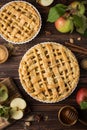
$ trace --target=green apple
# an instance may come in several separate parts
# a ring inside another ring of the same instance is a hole
[[[72,31],[73,29],[73,24],[72,20],[68,18],[61,17],[59,18],[55,21],[55,26],[58,31],[62,33],[67,33]]]
[[[1,103],[7,100],[8,98],[8,90],[6,86],[2,84],[0,86],[0,103]]]
[[[76,13],[80,15],[83,15],[85,12],[85,7],[83,3],[76,1],[73,2],[68,6],[72,9],[74,9],[74,13]]]

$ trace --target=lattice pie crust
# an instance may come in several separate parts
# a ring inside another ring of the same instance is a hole
[[[79,70],[79,66],[77,61],[73,53],[67,48],[60,44],[52,42],[47,42],[45,43],[37,44],[26,52],[22,59],[20,63],[19,70],[19,76],[23,87],[30,96],[37,100],[44,102],[50,103],[57,102],[64,99],[70,95],[76,87],[78,82],[80,73]]]
[[[30,41],[39,33],[41,26],[41,18],[39,13],[36,8],[32,5],[26,2],[22,1],[13,1],[15,2],[10,2],[1,8],[0,13],[0,33],[1,35],[4,39],[13,43],[24,43]]]

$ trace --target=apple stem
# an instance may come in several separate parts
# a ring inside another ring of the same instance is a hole
[[[62,16],[66,19],[70,17],[70,13],[68,12],[67,12]]]

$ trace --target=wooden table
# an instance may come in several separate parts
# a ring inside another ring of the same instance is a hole
[[[44,42],[47,41],[52,41],[57,42],[63,44],[65,44],[66,40],[68,42],[70,38],[73,38],[76,45],[81,46],[85,48],[87,48],[87,38],[82,37],[77,33],[75,32],[74,32],[71,34],[62,34],[57,31],[54,26],[55,25],[48,22],[46,22],[48,13],[50,7],[43,7],[39,5],[34,1],[36,0],[27,0],[27,1],[32,3],[39,11],[42,17],[42,26],[41,30],[39,34],[35,39],[28,43],[21,45],[10,45],[13,50],[7,62],[1,65],[0,66],[0,80],[1,80],[7,77],[11,77],[15,80],[14,81],[18,87],[19,90],[22,94],[28,103],[28,104],[31,109],[31,113],[29,114],[42,114],[44,118],[45,117],[49,117],[48,118],[47,120],[43,120],[38,123],[39,122],[32,122],[31,127],[30,125],[29,130],[74,130],[87,130],[87,126],[85,126],[78,122],[74,126],[70,127],[65,127],[61,125],[57,118],[57,113],[60,108],[65,105],[71,105],[75,107],[79,110],[79,106],[77,105],[75,99],[76,93],[80,87],[87,87],[87,71],[83,70],[80,66],[81,72],[81,74],[79,82],[77,87],[75,91],[65,100],[58,103],[51,104],[41,103],[33,99],[24,92],[20,83],[18,73],[18,69],[20,61],[25,52],[31,47],[38,43]],[[25,115],[24,119],[19,121],[7,128],[5,129],[8,130],[24,130],[24,123],[27,117]],[[79,53],[74,52],[80,64],[82,58],[87,57],[87,56]],[[0,6],[1,6],[10,1],[12,0],[0,0]],[[4,44],[8,46],[9,44],[4,40],[0,37],[0,44]],[[66,0],[55,0],[52,6],[62,1],[66,3],[67,4]],[[79,42],[77,39],[79,36],[81,39]],[[69,0],[67,1],[70,2]]]

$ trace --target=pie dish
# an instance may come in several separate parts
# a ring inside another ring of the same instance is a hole
[[[51,103],[58,102],[64,99],[70,95],[73,92],[77,85],[79,79],[80,73],[79,66],[77,61],[74,55],[69,49],[62,45],[58,43],[52,42],[44,42],[46,43],[41,43],[36,45],[27,51],[24,55],[20,63],[19,68],[19,75],[21,83],[26,92],[32,97],[37,100],[42,102]]]
[[[9,42],[19,44],[25,43],[30,41],[34,38],[35,38],[38,33],[39,33],[41,26],[41,17],[38,11],[34,6],[27,2],[21,1],[14,1],[10,2],[3,6],[0,11],[0,34],[3,38]]]

